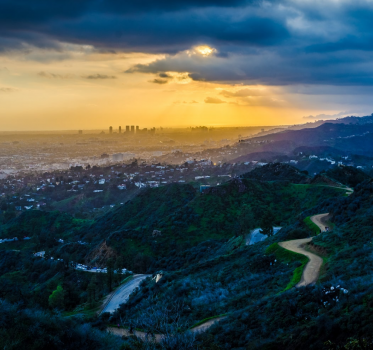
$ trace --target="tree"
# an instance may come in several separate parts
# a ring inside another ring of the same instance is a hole
[[[185,303],[174,302],[168,303],[154,300],[151,306],[142,310],[138,318],[129,320],[129,323],[135,328],[140,328],[146,330],[146,336],[143,342],[140,343],[138,349],[173,349],[184,350],[195,349],[195,344],[196,338],[195,333],[189,332],[190,323],[182,314],[186,307]],[[157,334],[161,334],[161,340],[158,346],[155,336]]]
[[[61,285],[58,285],[56,290],[52,292],[52,293],[49,297],[48,303],[49,303],[50,308],[55,309],[63,309],[64,307],[64,291]]]
[[[274,216],[271,210],[267,210],[263,215],[262,217],[261,224],[261,229],[259,232],[268,236],[273,236],[274,232],[273,228]]]
[[[238,218],[238,221],[240,229],[240,233],[242,236],[245,232],[249,232],[252,229],[254,228],[254,217],[253,213],[251,209],[248,205],[243,205],[240,214]]]
[[[96,298],[96,287],[95,282],[92,277],[91,281],[88,286],[87,288],[88,302],[91,306],[92,306]]]

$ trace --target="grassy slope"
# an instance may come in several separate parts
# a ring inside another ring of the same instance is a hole
[[[238,222],[244,206],[250,207],[254,215],[253,226],[259,226],[262,214],[269,207],[275,216],[274,224],[284,226],[292,222],[299,212],[314,206],[323,199],[340,196],[343,192],[338,189],[320,186],[302,185],[296,185],[283,182],[262,182],[246,179],[235,180],[211,189],[208,193],[201,195],[190,185],[172,185],[145,191],[129,202],[95,221],[87,230],[80,231],[84,240],[100,241],[105,237],[109,245],[114,248],[122,255],[127,257],[126,263],[130,269],[141,272],[145,272],[144,268],[149,267],[157,259],[156,269],[176,269],[183,266],[174,264],[169,260],[174,256],[191,249],[209,240],[219,241],[228,239],[241,231]],[[162,236],[152,238],[153,229],[162,230]],[[136,266],[135,259],[138,259],[143,267]],[[184,257],[185,263],[188,257]]]
[[[313,234],[315,236],[319,234],[320,232],[320,230],[318,226],[311,220],[311,216],[307,216],[303,221],[307,227]]]
[[[299,282],[300,282],[304,267],[308,263],[309,259],[306,256],[290,251],[279,246],[277,242],[272,244],[266,250],[266,254],[275,254],[276,258],[286,263],[296,261],[298,261],[302,264],[295,269],[291,280],[286,287],[284,291],[288,290],[293,287]]]

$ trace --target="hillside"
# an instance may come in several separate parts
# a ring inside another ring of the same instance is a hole
[[[343,124],[326,123],[314,128],[305,128],[298,130],[287,130],[280,132],[263,136],[252,138],[245,142],[241,142],[240,146],[248,150],[247,154],[255,152],[274,152],[287,154],[304,147],[321,148],[332,150],[336,153],[341,152],[347,154],[353,154],[369,156],[373,156],[372,145],[373,147],[373,123],[361,124]]]
[[[286,291],[286,287],[292,277],[292,272],[300,263],[288,257],[281,257],[271,254],[272,243],[288,239],[296,232],[301,232],[301,225],[298,223],[276,236],[253,246],[241,246],[235,249],[232,246],[233,241],[228,242],[231,247],[229,254],[220,257],[212,245],[201,247],[203,254],[209,257],[178,271],[166,273],[159,283],[149,280],[144,285],[143,289],[134,294],[128,303],[122,306],[118,314],[113,318],[130,314],[139,317],[146,314],[146,310],[153,308],[159,309],[167,304],[166,300],[183,301],[189,310],[181,314],[183,319],[197,320],[215,315],[228,314],[226,318],[198,338],[199,349],[222,348],[228,343],[232,349],[244,348],[255,349],[329,349],[323,344],[328,341],[338,345],[347,344],[349,336],[356,340],[362,337],[369,338],[373,330],[370,318],[372,299],[371,275],[373,271],[370,242],[371,236],[373,182],[369,181],[357,186],[355,193],[348,197],[333,199],[314,210],[321,212],[328,209],[332,214],[332,220],[336,225],[333,231],[314,238],[314,244],[309,248],[324,254],[325,263],[319,283],[314,287],[293,288]],[[154,297],[159,301],[154,305]]]
[[[138,272],[153,272],[159,269],[171,270],[180,268],[199,258],[193,256],[192,250],[207,241],[212,241],[219,246],[229,239],[260,225],[261,220],[270,211],[273,216],[273,224],[281,226],[293,220],[298,213],[315,205],[322,199],[335,197],[343,194],[343,190],[326,187],[293,184],[289,182],[260,182],[250,179],[234,179],[220,186],[210,188],[204,194],[200,194],[191,186],[178,184],[147,190],[132,200],[96,220],[89,226],[84,226],[77,234],[77,239],[98,244],[105,240],[107,245],[112,249],[115,255],[122,255],[127,267]],[[153,230],[161,230],[161,235],[152,237]],[[102,263],[102,256],[94,256],[96,263]],[[63,254],[62,248],[58,254]]]
[[[349,186],[354,187],[363,182],[366,180],[370,180],[371,176],[359,169],[354,168],[354,167],[345,166],[343,167],[335,167],[325,172],[325,175],[336,180],[345,185]]]
[[[110,289],[106,274],[92,274],[74,269],[69,261],[106,266],[112,261],[117,266],[123,266],[137,273],[154,273],[162,271],[163,277],[157,282],[149,278],[112,317],[106,316],[105,323],[128,325],[179,305],[183,305],[179,315],[181,324],[194,324],[204,319],[224,314],[228,316],[206,332],[197,337],[196,343],[200,349],[223,349],[226,343],[232,348],[269,349],[291,348],[304,350],[304,338],[309,349],[322,349],[325,341],[346,342],[347,337],[368,334],[373,330],[370,324],[360,319],[361,311],[367,320],[370,310],[359,311],[371,299],[367,275],[360,267],[363,263],[370,275],[370,247],[373,184],[371,180],[360,182],[351,196],[345,197],[345,190],[328,186],[338,184],[326,174],[320,174],[316,179],[324,179],[321,183],[287,164],[269,164],[219,186],[209,188],[202,194],[189,184],[173,184],[141,191],[138,196],[93,220],[79,220],[60,212],[27,211],[2,227],[3,232],[31,233],[30,246],[23,246],[18,242],[0,254],[0,295],[13,303],[25,302],[25,308],[39,307],[50,308],[50,296],[62,287],[64,292],[62,307],[68,316],[89,311],[94,325],[103,325],[104,317],[96,319],[93,311]],[[315,237],[309,249],[324,253],[326,261],[318,286],[297,289],[291,288],[303,263],[297,256],[278,250],[276,242],[308,237],[313,234],[303,221],[307,216],[330,211],[332,221],[336,226],[333,232]],[[252,229],[269,220],[271,225],[284,227],[277,234],[253,245],[245,245],[245,237]],[[42,259],[31,256],[36,244],[55,259]],[[326,295],[325,290],[338,286],[338,302]],[[101,333],[93,331],[92,344],[101,344]],[[123,276],[113,276],[113,285],[117,287]],[[342,169],[336,176],[349,175],[349,169]],[[363,326],[360,332],[351,326],[360,322]],[[346,297],[340,287],[349,291],[351,298]],[[65,239],[64,243],[56,242],[60,235]],[[325,331],[325,327],[330,327],[336,331]],[[41,240],[46,233],[49,240]],[[153,230],[162,231],[153,236]]]
[[[257,168],[241,176],[244,178],[253,179],[263,181],[289,181],[294,184],[309,183],[310,179],[307,172],[301,171],[294,167],[288,164],[276,163],[270,163],[263,166]]]

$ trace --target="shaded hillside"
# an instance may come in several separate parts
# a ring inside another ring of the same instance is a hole
[[[295,148],[292,153],[295,154],[301,154],[306,156],[315,155],[319,157],[329,157],[344,156],[348,154],[349,153],[329,146],[301,146],[296,148]]]
[[[260,180],[261,181],[289,181],[296,184],[307,183],[311,182],[309,176],[308,178],[307,172],[303,172],[292,166],[288,164],[278,163],[270,163],[263,166],[257,168],[241,176],[244,178]]]
[[[351,186],[354,187],[360,183],[361,183],[366,180],[370,180],[371,176],[359,169],[352,167],[346,166],[342,166],[344,167],[335,167],[332,169],[328,170],[325,174],[329,177],[334,179],[345,185]]]
[[[230,163],[245,162],[257,161],[264,162],[275,162],[286,161],[288,160],[288,156],[282,153],[276,152],[254,152],[239,157],[231,160]]]
[[[270,210],[273,214],[273,224],[281,225],[292,220],[298,213],[315,205],[323,198],[329,198],[342,195],[343,191],[336,189],[292,184],[288,182],[261,182],[250,179],[236,179],[222,185],[210,188],[202,195],[198,193],[189,185],[171,185],[156,189],[150,189],[145,191],[139,196],[122,206],[98,219],[88,227],[83,228],[79,233],[79,239],[97,244],[101,244],[104,239],[108,247],[114,250],[114,255],[122,255],[128,268],[140,272],[153,271],[157,269],[163,269],[167,270],[180,268],[191,261],[193,254],[188,257],[185,252],[207,240],[224,241],[235,235],[239,235],[253,227],[258,227],[264,215]],[[153,230],[160,230],[162,235],[152,236]],[[102,257],[98,256],[94,258],[97,262]]]
[[[64,238],[70,236],[74,229],[77,229],[83,225],[90,222],[90,220],[77,219],[69,214],[56,211],[49,212],[38,210],[30,210],[23,213],[6,224],[0,225],[0,238],[10,238],[17,237],[20,239],[24,237],[42,236],[50,240],[55,240],[58,238]]]
[[[373,133],[373,124],[357,125],[338,124],[326,123],[316,128],[308,128],[300,130],[291,130],[252,139],[252,141],[263,141],[270,142],[267,147],[271,148],[270,144],[273,143],[283,144],[279,142],[285,142],[289,145],[294,144],[296,145],[291,149],[290,145],[288,148],[282,147],[281,151],[290,151],[298,146],[330,146],[346,152],[365,155],[373,155]],[[270,150],[275,151],[275,149]]]
[[[280,234],[253,246],[239,246],[223,256],[218,254],[212,243],[200,247],[200,261],[187,265],[183,270],[166,273],[159,283],[149,280],[144,283],[144,288],[132,295],[128,304],[122,306],[119,312],[114,318],[120,320],[119,316],[134,315],[139,318],[150,309],[157,309],[169,305],[169,301],[182,301],[186,307],[181,317],[192,322],[205,318],[221,314],[229,314],[226,318],[198,337],[199,349],[224,348],[227,344],[233,349],[324,349],[324,343],[330,341],[335,344],[345,344],[349,337],[370,339],[373,329],[373,324],[370,319],[373,303],[371,277],[373,273],[372,251],[370,242],[373,218],[373,181],[366,181],[356,187],[355,193],[348,197],[331,199],[327,206],[322,208],[332,213],[332,220],[336,225],[332,232],[324,233],[314,238],[314,246],[324,253],[325,264],[318,285],[284,290],[292,277],[292,272],[300,263],[285,257],[279,258],[271,253],[269,248],[274,241],[288,238]],[[211,259],[204,259],[206,255]]]
[[[318,174],[313,177],[310,183],[314,185],[326,185],[330,186],[339,187],[343,186],[343,184],[330,177],[329,177],[324,173],[320,173],[322,174]]]

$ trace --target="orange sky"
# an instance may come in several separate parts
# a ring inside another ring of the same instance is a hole
[[[163,84],[153,82],[157,77],[151,74],[123,73],[137,63],[146,64],[163,57],[149,54],[97,54],[88,46],[69,45],[66,52],[43,51],[39,49],[25,53],[19,53],[0,57],[0,131],[24,130],[106,129],[109,125],[113,126],[135,124],[143,127],[208,125],[213,126],[247,126],[304,123],[303,116],[327,112],[331,114],[340,112],[331,106],[326,106],[329,110],[312,108],[312,104],[301,95],[290,93],[283,87],[239,85],[200,82],[191,80],[188,76],[188,72],[182,73],[167,72],[172,78]],[[199,55],[207,61],[211,49],[207,47],[194,49],[192,54]],[[251,96],[241,97],[234,95],[242,91],[249,91]]]

